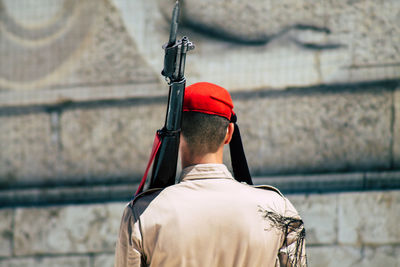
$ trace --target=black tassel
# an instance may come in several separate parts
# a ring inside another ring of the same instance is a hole
[[[241,182],[245,182],[250,185],[254,185],[253,184],[245,155],[238,125],[234,122],[234,130],[231,142],[230,143],[230,149],[231,161],[234,177],[237,181]]]

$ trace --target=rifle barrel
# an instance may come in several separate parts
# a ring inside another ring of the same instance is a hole
[[[169,39],[168,46],[169,47],[174,45],[176,41],[177,35],[178,26],[179,14],[179,1],[176,1],[173,11],[172,16],[171,27]]]

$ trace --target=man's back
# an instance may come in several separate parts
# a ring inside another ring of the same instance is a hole
[[[235,181],[224,165],[220,164],[200,164],[184,169],[181,183],[169,187],[163,190],[141,196],[126,208],[121,227],[128,230],[120,234],[120,241],[126,238],[130,239],[128,243],[132,245],[130,249],[134,250],[131,259],[140,258],[150,266],[253,266],[275,266],[278,261],[278,254],[291,246],[293,247],[288,254],[300,254],[303,247],[303,227],[296,211],[287,199],[274,190],[257,189]],[[130,259],[124,252],[117,256],[116,263]],[[299,251],[293,246],[301,246]],[[121,266],[130,266],[122,263]],[[300,239],[302,244],[297,244]],[[297,260],[293,257],[291,261]]]

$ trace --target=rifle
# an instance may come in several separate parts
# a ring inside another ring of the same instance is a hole
[[[169,86],[169,90],[168,103],[164,127],[157,131],[155,141],[151,158],[144,176],[136,194],[136,195],[142,191],[152,158],[154,158],[154,162],[150,181],[149,188],[163,188],[175,184],[175,180],[180,140],[182,110],[186,80],[184,76],[184,71],[187,52],[194,49],[194,45],[186,36],[177,41],[177,34],[179,14],[179,3],[177,0],[173,10],[169,41],[162,46],[165,51],[164,62],[164,66],[161,73],[165,78]]]

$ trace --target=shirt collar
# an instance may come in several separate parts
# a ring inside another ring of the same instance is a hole
[[[189,166],[183,169],[180,177],[180,181],[188,180],[205,179],[234,179],[232,175],[224,164],[199,164],[195,165]]]

